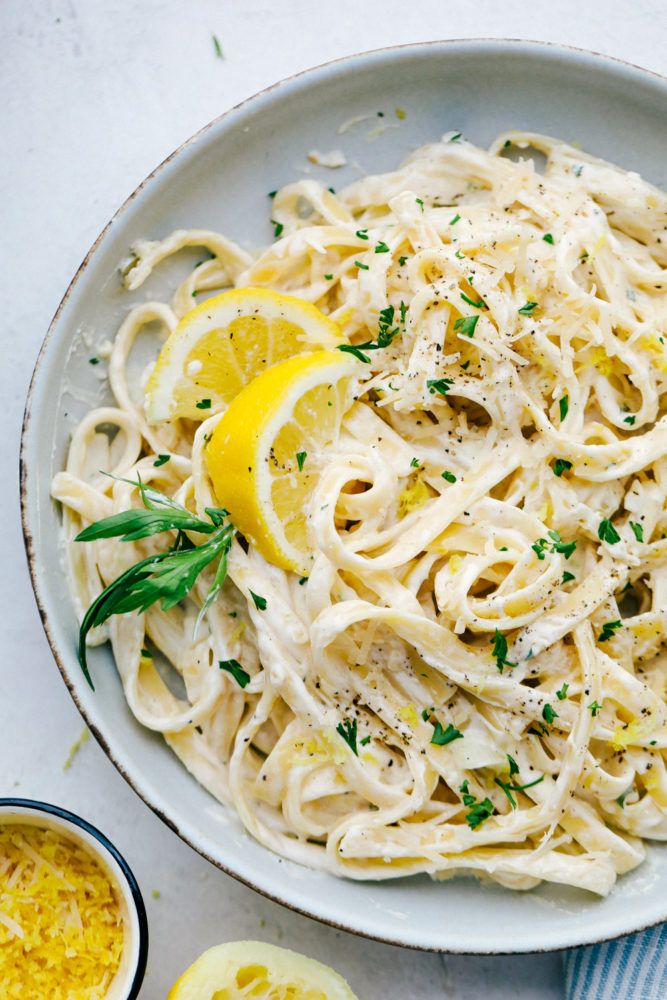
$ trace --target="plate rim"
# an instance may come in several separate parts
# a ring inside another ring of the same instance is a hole
[[[203,125],[182,142],[149,172],[120,204],[89,248],[73,275],[56,309],[37,354],[28,389],[22,422],[19,456],[19,489],[22,532],[32,587],[41,621],[51,652],[75,705],[111,763],[147,807],[185,843],[217,868],[263,896],[295,912],[331,927],[370,940],[431,953],[473,955],[511,955],[548,953],[571,947],[587,946],[621,938],[663,923],[667,914],[618,933],[587,936],[584,941],[509,949],[483,946],[473,949],[453,945],[434,946],[367,931],[310,910],[278,895],[215,858],[155,802],[150,800],[116,755],[99,727],[93,722],[81,700],[58,644],[44,598],[29,504],[31,485],[27,459],[32,409],[39,388],[43,364],[62,314],[110,230],[118,223],[144,190],[178,157],[227,119],[241,117],[245,110],[260,106],[276,92],[323,77],[353,63],[360,64],[393,55],[407,56],[440,48],[446,58],[447,49],[466,48],[521,50],[526,54],[544,52],[592,66],[605,65],[619,73],[628,73],[639,82],[643,80],[662,85],[667,90],[667,76],[618,57],[571,45],[556,42],[508,37],[479,36],[411,42],[374,48],[327,60],[279,79],[233,105]]]

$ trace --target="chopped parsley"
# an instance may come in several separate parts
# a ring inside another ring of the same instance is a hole
[[[548,703],[544,705],[542,712],[542,716],[549,726],[553,723],[554,719],[558,717],[558,713],[555,711],[551,705]]]
[[[598,642],[602,642],[607,641],[613,638],[616,631],[622,627],[622,621],[619,619],[602,624],[602,631],[598,637]]]
[[[624,422],[631,426],[635,424],[636,416],[634,415],[629,415],[624,418]]]
[[[436,721],[433,734],[430,743],[435,745],[442,746],[446,745],[459,738],[463,738],[463,734],[450,723],[445,730],[440,723]]]
[[[281,223],[273,219],[270,220],[274,227],[274,237],[277,238],[281,235],[284,229],[284,225]]]
[[[420,207],[420,208],[423,214],[424,211],[424,204],[423,199],[419,198],[415,198],[416,202]]]
[[[642,542],[644,541],[643,534],[643,527],[639,523],[631,522],[630,520],[630,526],[634,534],[637,541]]]
[[[461,299],[470,305],[476,308],[482,309],[486,309],[488,308],[484,300],[482,298],[474,300],[462,292],[460,294]]]
[[[307,456],[307,452],[301,451],[296,453],[296,459],[299,472],[303,470],[305,460]]]
[[[567,692],[569,685],[567,682],[564,682],[560,690],[556,691],[556,696],[559,701],[563,701],[567,696]]]
[[[249,593],[252,598],[256,608],[261,611],[266,610],[267,606],[267,600],[263,597],[259,596],[249,589]]]
[[[596,700],[587,707],[591,712],[592,717],[596,717],[600,711],[601,707]]]
[[[457,213],[450,221],[449,224],[450,226],[456,224],[461,218],[460,214]]]
[[[546,233],[542,238],[544,242],[546,242],[552,245],[554,244],[554,238],[552,234],[550,233]]]
[[[471,316],[457,319],[454,324],[454,331],[456,331],[466,335],[470,338],[473,337],[477,323],[479,319],[479,315]]]
[[[575,580],[575,575],[568,571],[564,571],[561,583],[564,584],[571,581]]]
[[[367,241],[369,238],[367,229],[360,229],[355,232],[355,234],[358,238]]]
[[[555,553],[562,553],[567,561],[576,549],[577,544],[576,540],[571,542],[563,542],[558,531],[549,529],[548,534],[550,540],[543,538],[539,539],[530,546],[535,552],[539,560],[544,560],[545,556],[545,552],[551,545],[551,551]]]
[[[213,401],[209,398],[204,398],[196,403],[196,408],[204,410],[205,409],[210,409]]]
[[[404,266],[407,260],[407,256],[400,256],[398,260],[399,266]]]
[[[518,792],[532,787],[538,784],[544,780],[544,775],[526,784],[516,784],[512,782],[503,782],[499,777],[494,778],[494,783],[498,785],[503,791],[509,800],[512,809],[516,808],[517,804],[511,792]],[[509,769],[510,779],[519,773],[519,767],[515,760],[508,754],[507,757],[509,765]]]
[[[431,380],[427,380],[426,384],[431,394],[436,393],[436,392],[444,396],[448,393],[450,387],[454,384],[454,380],[446,378]]]
[[[152,465],[155,467],[159,467],[165,464],[170,461],[171,455],[167,454],[159,454],[157,458]]]
[[[441,477],[445,479],[448,483],[453,483],[457,481],[457,477],[454,474],[447,470],[446,470],[441,473]]]
[[[472,806],[470,810],[465,817],[466,821],[471,829],[474,830],[483,822],[493,814],[494,810],[493,804],[488,797],[480,802],[476,802],[476,797],[467,795],[464,798],[464,804]],[[465,799],[472,799],[473,801],[466,802]]]
[[[603,518],[598,528],[598,536],[600,540],[609,544],[617,544],[620,540],[620,536],[609,519]]]
[[[559,401],[559,406],[560,418],[561,422],[564,421],[567,415],[569,407],[569,397],[566,393]]]
[[[216,35],[213,33],[212,38],[213,44],[216,57],[220,59],[224,59],[224,57],[220,43]]]
[[[357,720],[355,719],[351,722],[347,720],[336,725],[336,730],[338,733],[348,745],[354,754],[358,756],[357,743]]]
[[[504,666],[511,667],[516,666],[516,662],[508,661],[507,659],[508,645],[506,637],[496,628],[494,635],[494,644],[492,652],[492,656],[496,659],[496,663],[499,671],[502,675]]]
[[[416,457],[413,457],[410,463],[411,467],[418,468],[419,468],[420,464],[421,464],[420,460]]]
[[[332,280],[333,278],[333,274],[329,273],[330,274],[324,274],[323,277],[327,280]]]
[[[364,270],[369,270],[369,266],[360,262],[356,260],[355,259],[354,264],[357,268]]]
[[[220,669],[225,671],[231,674],[241,688],[245,688],[251,679],[250,675],[245,671],[239,662],[235,659],[220,660],[218,665]]]
[[[100,364],[99,363],[99,359],[96,357],[91,357],[89,360],[89,364],[94,365]]]
[[[557,458],[554,462],[553,466],[553,470],[554,474],[558,477],[562,477],[564,471],[572,470],[573,464],[571,461],[561,458]]]
[[[538,307],[538,303],[535,301],[527,301],[518,311],[519,315],[530,316],[537,307]]]
[[[385,253],[390,253],[390,248],[384,241],[380,241],[376,246],[374,250],[375,254]]]

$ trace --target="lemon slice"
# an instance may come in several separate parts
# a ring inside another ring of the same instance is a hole
[[[256,941],[242,941],[219,945],[204,952],[175,983],[166,1000],[265,1000],[357,1000],[346,981],[332,969],[317,961],[283,948]]]
[[[312,562],[307,533],[307,507],[322,467],[324,450],[337,438],[342,417],[348,405],[348,388],[351,376],[363,367],[352,355],[332,350],[290,358],[264,372],[246,386],[232,402],[220,419],[207,446],[207,461],[217,501],[228,510],[235,525],[254,547],[269,561],[284,568],[308,575]]]
[[[146,414],[150,423],[184,417],[201,420],[230,402],[249,381],[274,364],[301,352],[333,347],[344,340],[339,326],[306,301],[263,288],[248,287],[224,292],[201,303],[183,318],[164,345],[146,386]]]

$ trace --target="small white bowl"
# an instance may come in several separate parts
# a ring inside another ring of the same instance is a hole
[[[117,891],[123,922],[123,949],[120,966],[105,996],[105,1000],[134,1000],[138,997],[145,971],[148,948],[148,929],[143,899],[135,878],[127,863],[111,842],[97,829],[82,818],[60,807],[36,800],[16,798],[0,798],[0,827],[12,824],[28,825],[54,831],[86,850],[99,864]]]

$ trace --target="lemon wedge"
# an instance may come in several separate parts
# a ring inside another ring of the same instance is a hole
[[[339,327],[309,302],[264,288],[247,287],[224,292],[199,304],[184,317],[166,341],[146,385],[146,415],[150,423],[183,417],[199,420],[216,412],[232,400],[249,381],[274,364],[299,353],[334,347],[345,340]]]
[[[284,568],[308,575],[313,558],[309,548],[307,525],[308,504],[323,465],[325,448],[337,439],[342,417],[349,404],[350,378],[363,367],[352,355],[334,351],[322,351],[288,359],[265,371],[245,387],[231,403],[220,419],[207,446],[207,461],[217,502],[228,510],[235,525],[254,547],[269,561]]]
[[[346,981],[331,968],[317,961],[289,950],[261,942],[243,941],[219,945],[204,952],[175,983],[166,1000],[282,1000],[357,1000]]]

